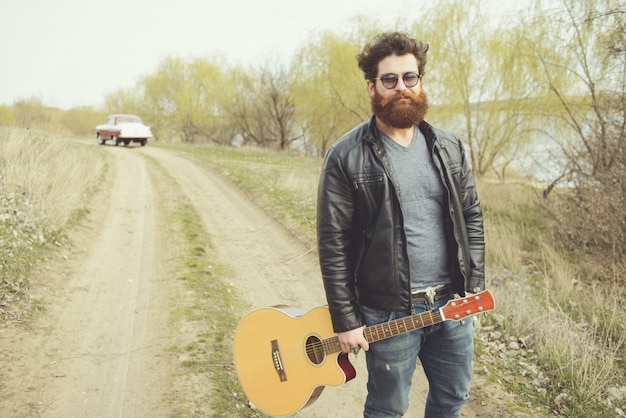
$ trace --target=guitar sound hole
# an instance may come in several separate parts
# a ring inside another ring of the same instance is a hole
[[[325,356],[323,347],[320,339],[314,336],[310,336],[306,342],[306,349],[307,355],[309,359],[312,363],[317,365],[322,363]]]

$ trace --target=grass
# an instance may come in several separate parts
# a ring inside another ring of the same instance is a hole
[[[13,196],[17,203],[33,222],[49,231],[58,230],[68,223],[72,217],[76,215],[88,197],[97,181],[103,174],[106,168],[102,154],[90,148],[61,136],[55,136],[26,130],[6,129],[0,129],[0,159],[1,185],[4,195]]]
[[[623,407],[624,400],[607,395],[626,386],[625,348],[626,338],[626,314],[622,306],[623,288],[616,283],[608,286],[591,282],[580,276],[579,266],[551,240],[550,230],[553,226],[542,215],[535,204],[536,194],[530,187],[517,185],[482,185],[486,222],[489,274],[498,303],[498,313],[504,317],[507,335],[526,338],[540,368],[520,382],[516,374],[520,370],[519,359],[498,363],[500,378],[506,377],[511,384],[509,388],[520,395],[520,402],[539,404],[556,414],[570,417],[615,416],[616,408]],[[540,377],[545,384],[538,386],[534,383]]]
[[[46,248],[63,239],[63,228],[86,214],[83,204],[94,190],[98,178],[105,172],[106,168],[101,155],[62,137],[26,130],[0,128],[0,254],[0,318],[5,322],[25,322],[42,307],[31,299],[28,292],[30,284],[30,266],[45,253]]]
[[[575,258],[559,249],[549,232],[554,227],[536,206],[537,194],[532,186],[522,183],[499,184],[481,181],[478,185],[485,214],[488,284],[496,299],[496,313],[482,322],[493,329],[500,346],[523,340],[523,348],[508,351],[493,364],[485,363],[490,347],[477,345],[477,362],[489,370],[489,380],[515,394],[507,407],[512,413],[545,416],[592,417],[617,416],[625,409],[626,375],[626,311],[624,307],[623,272],[617,272],[612,281],[593,281],[583,276]],[[100,148],[88,147],[60,138],[20,131],[1,131],[0,136],[0,231],[0,248],[3,252],[0,288],[0,313],[10,311],[20,297],[28,293],[30,264],[39,257],[85,209],[83,203],[93,189],[96,179],[107,170]],[[182,198],[165,201],[168,224],[180,250],[171,256],[178,260],[177,278],[189,291],[179,296],[180,308],[171,317],[184,333],[188,323],[193,331],[185,344],[170,348],[182,359],[181,385],[187,385],[183,397],[170,399],[179,416],[193,416],[197,410],[211,411],[203,415],[249,417],[258,415],[248,407],[232,366],[231,347],[238,303],[226,283],[227,269],[211,259],[210,231],[203,231],[195,210]],[[256,150],[211,147],[169,146],[171,150],[200,160],[227,176],[250,197],[309,244],[315,242],[315,211],[316,189],[321,160]],[[172,183],[154,161],[155,178],[164,184]]]

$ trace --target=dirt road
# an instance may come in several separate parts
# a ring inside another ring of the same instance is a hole
[[[288,304],[306,310],[325,303],[318,265],[314,253],[247,199],[227,180],[199,164],[155,147],[110,147],[105,147],[109,168],[101,189],[89,206],[90,214],[69,233],[70,242],[35,269],[38,277],[32,293],[44,303],[46,313],[27,327],[5,328],[0,336],[0,415],[7,417],[172,417],[170,406],[172,375],[176,373],[177,359],[167,349],[178,340],[177,330],[170,327],[168,317],[179,295],[186,291],[171,276],[171,258],[162,201],[175,198],[172,191],[163,189],[156,176],[166,173],[176,184],[176,193],[186,197],[200,215],[214,246],[215,258],[232,272],[230,283],[249,309],[278,304]],[[364,354],[353,360],[357,370],[357,378],[344,386],[327,388],[316,403],[298,413],[297,417],[358,417],[361,413],[365,390]],[[423,376],[417,374],[411,397],[413,417],[421,416],[426,391]],[[470,405],[465,411],[464,417],[475,417]]]

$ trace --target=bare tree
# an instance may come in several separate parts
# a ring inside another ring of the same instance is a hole
[[[565,191],[557,195],[555,216],[561,221],[560,231],[569,243],[617,263],[626,255],[626,135],[626,41],[625,37],[626,7],[623,2],[610,0],[596,1],[582,1],[562,0],[562,8],[544,16],[546,20],[537,22],[534,55],[540,66],[545,86],[558,105],[554,110],[552,123],[559,135],[556,139],[565,161],[561,171],[543,193],[547,198],[558,184],[567,185]],[[544,31],[549,26],[550,34]]]
[[[290,79],[283,67],[272,68],[268,65],[255,72],[238,73],[235,99],[230,114],[237,131],[242,137],[245,143],[251,143],[259,146],[284,150],[301,137],[301,133],[297,132],[294,121],[295,109],[294,101],[292,97]]]

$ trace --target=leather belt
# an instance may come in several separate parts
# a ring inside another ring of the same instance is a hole
[[[439,285],[441,286],[436,286],[418,290],[411,293],[411,297],[412,303],[417,303],[428,302],[432,304],[435,301],[441,299],[450,295],[451,291],[449,285]]]

